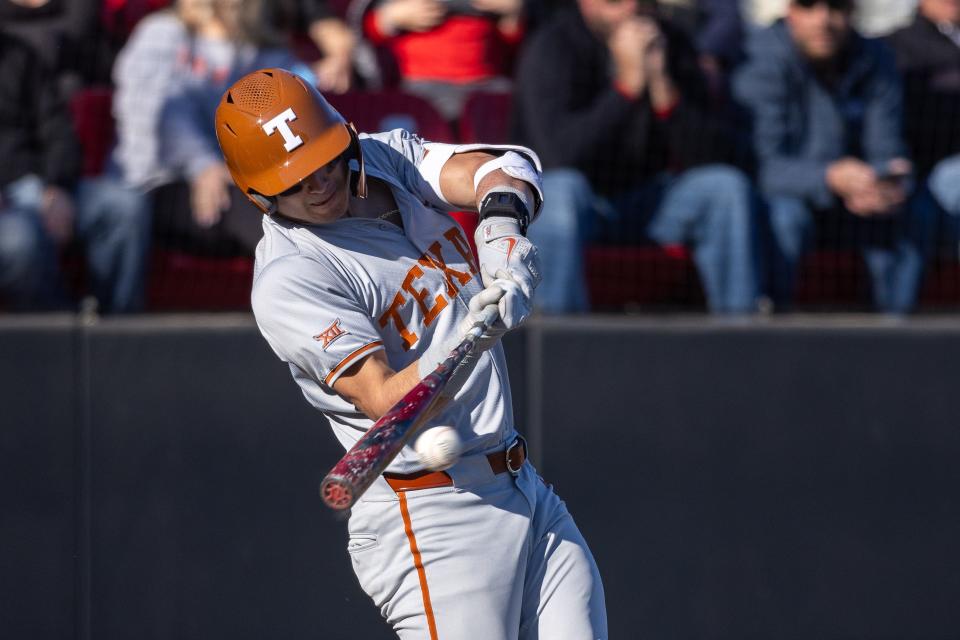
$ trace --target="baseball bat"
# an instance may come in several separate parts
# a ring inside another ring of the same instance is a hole
[[[390,409],[351,447],[324,478],[320,486],[320,494],[325,504],[335,510],[345,510],[351,507],[420,429],[455,370],[473,350],[478,339],[498,317],[498,310],[494,308],[484,313],[479,321],[473,325],[459,345],[451,352],[449,356]]]

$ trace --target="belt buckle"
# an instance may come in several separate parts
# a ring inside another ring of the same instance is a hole
[[[505,460],[506,468],[509,474],[514,477],[519,476],[523,463],[526,459],[527,443],[523,436],[518,435],[514,441],[505,451]],[[517,446],[522,446],[524,454],[523,460],[518,468],[514,469],[511,465],[511,454]]]

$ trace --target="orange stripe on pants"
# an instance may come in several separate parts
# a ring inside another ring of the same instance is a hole
[[[397,492],[404,527],[420,583],[425,613],[431,640],[438,640],[436,625],[421,555],[417,545],[410,518],[405,492]]]

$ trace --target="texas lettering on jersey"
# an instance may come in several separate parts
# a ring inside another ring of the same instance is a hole
[[[459,227],[453,227],[444,232],[443,237],[451,243],[455,251],[468,266],[469,272],[465,272],[454,269],[449,266],[443,254],[443,244],[439,241],[433,242],[406,274],[390,305],[378,320],[379,326],[383,329],[390,325],[396,329],[403,341],[404,350],[408,350],[415,345],[419,337],[404,321],[401,311],[409,304],[416,304],[423,315],[424,326],[429,326],[447,306],[450,300],[456,296],[462,286],[468,283],[479,271],[469,245]],[[428,289],[417,287],[417,281],[424,276],[427,270],[437,270],[443,273],[445,284],[445,293],[432,294]]]

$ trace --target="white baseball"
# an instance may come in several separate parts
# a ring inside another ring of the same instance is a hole
[[[449,468],[458,461],[462,450],[462,442],[455,429],[448,426],[434,426],[421,433],[415,443],[415,449],[421,461],[427,468],[437,471]]]

